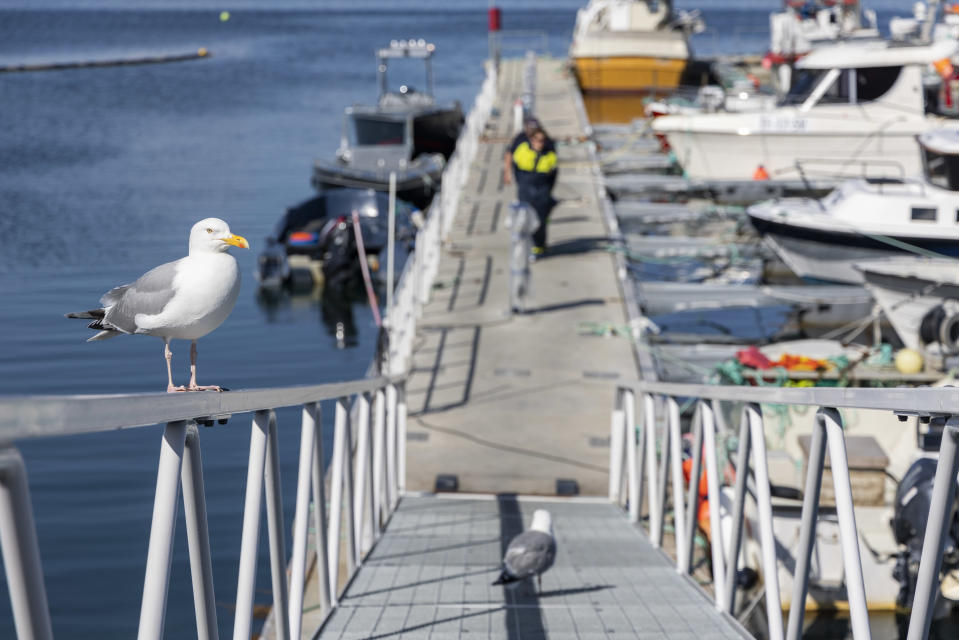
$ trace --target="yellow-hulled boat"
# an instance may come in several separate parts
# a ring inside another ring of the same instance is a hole
[[[578,12],[570,54],[580,86],[584,92],[623,93],[670,90],[678,85],[689,60],[688,32],[695,26],[701,27],[701,22],[692,22],[685,15],[677,23],[672,12],[671,2],[660,0],[591,0],[587,6]]]

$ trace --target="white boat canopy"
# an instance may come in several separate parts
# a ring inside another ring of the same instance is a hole
[[[880,41],[849,42],[817,48],[797,62],[797,68],[802,69],[865,68],[872,67],[893,67],[928,64],[953,56],[959,47],[959,42],[952,40],[923,45],[903,45]]]

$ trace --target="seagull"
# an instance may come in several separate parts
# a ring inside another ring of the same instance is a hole
[[[541,575],[553,565],[556,552],[556,542],[553,534],[550,512],[538,508],[534,513],[530,529],[519,534],[510,541],[504,557],[502,573],[493,584],[510,585],[536,575],[538,590],[542,591],[541,582]]]
[[[99,331],[88,342],[107,339],[123,334],[142,334],[163,338],[168,380],[167,392],[212,390],[223,391],[219,386],[199,386],[196,381],[197,340],[216,329],[231,312],[237,300],[240,287],[240,275],[236,259],[226,251],[232,246],[249,249],[249,243],[245,238],[232,234],[228,224],[217,218],[207,218],[196,223],[191,229],[188,255],[178,260],[163,264],[151,270],[132,283],[113,288],[100,299],[101,308],[65,314],[69,318],[93,319],[88,327]],[[172,353],[169,346],[171,339],[191,340],[191,378],[188,386],[174,386],[171,369]]]

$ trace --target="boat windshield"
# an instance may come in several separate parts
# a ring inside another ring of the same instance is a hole
[[[938,153],[922,146],[924,172],[929,182],[939,187],[953,191],[959,191],[959,156]]]
[[[865,103],[879,99],[891,89],[899,77],[902,67],[897,66],[850,69],[843,69],[816,103],[821,104]],[[789,92],[781,102],[781,106],[801,105],[811,96],[830,71],[823,69],[800,69]]]
[[[826,69],[801,69],[797,71],[796,76],[791,85],[789,91],[780,102],[780,106],[797,106],[802,104],[806,101],[829,71]]]
[[[353,114],[348,125],[348,135],[350,147],[372,146],[403,145],[406,141],[405,131],[406,125],[405,121],[366,116],[359,114]]]

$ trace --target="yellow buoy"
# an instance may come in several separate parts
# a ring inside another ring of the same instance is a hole
[[[204,47],[200,47],[197,52],[198,57],[206,57],[208,54],[208,50]]]
[[[900,373],[907,374],[916,374],[923,370],[923,357],[918,351],[909,348],[905,348],[898,351],[895,355],[894,362],[897,369]]]
[[[230,17],[230,12],[228,11],[222,11],[219,15],[220,20],[223,22],[229,21]]]

